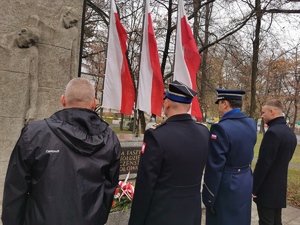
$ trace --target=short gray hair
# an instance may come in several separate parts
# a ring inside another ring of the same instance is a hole
[[[93,84],[88,80],[84,78],[73,78],[67,85],[65,91],[65,96],[66,102],[70,104],[74,104],[91,103],[95,98],[95,88]]]

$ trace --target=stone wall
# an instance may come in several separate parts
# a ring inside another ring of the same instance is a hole
[[[9,1],[0,1],[0,112],[0,203],[2,206],[3,185],[9,157],[24,124],[47,117],[56,111],[62,108],[60,104],[60,98],[68,81],[73,77],[77,77],[79,61],[80,37],[83,4],[83,0],[11,0]]]

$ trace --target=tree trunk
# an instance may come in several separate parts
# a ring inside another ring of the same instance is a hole
[[[169,52],[169,48],[170,42],[172,31],[172,0],[169,0],[168,17],[168,25],[166,37],[166,41],[164,50],[163,55],[161,66],[161,72],[164,79],[164,72],[166,65]]]
[[[208,83],[207,78],[207,64],[208,48],[207,48],[202,52],[201,63],[201,69],[202,73],[201,80],[200,101],[200,105],[202,109],[203,117],[203,121],[207,120],[206,119],[207,111],[207,104],[205,104],[206,94],[206,84]],[[210,5],[208,4],[206,5],[205,24],[205,29],[204,46],[208,45],[208,40],[210,16]]]
[[[145,125],[146,127],[144,112],[140,110],[138,110],[140,125],[141,123],[141,133],[144,133],[145,131]]]
[[[123,130],[124,124],[124,114],[121,114],[120,128],[121,132]]]
[[[260,39],[261,22],[263,14],[261,8],[261,2],[260,0],[256,0],[255,3],[256,12],[256,16],[257,20],[256,19],[255,37],[253,43],[253,54],[252,63],[251,82],[251,94],[250,113],[249,117],[254,117],[255,113],[256,105],[256,82],[258,74],[259,46],[260,44],[259,37]]]

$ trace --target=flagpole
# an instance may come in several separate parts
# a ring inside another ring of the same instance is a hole
[[[108,31],[107,36],[105,56],[104,73],[102,84],[101,90],[101,94],[100,109],[100,114],[101,118],[103,114],[103,106],[102,108],[103,98],[104,87],[105,79],[105,75],[107,63],[107,59],[108,43],[109,37],[110,23],[108,23]],[[112,2],[110,0],[110,9],[109,16],[110,14],[109,18],[111,21],[111,17],[112,5],[111,7]]]
[[[177,9],[177,17],[176,32],[175,44],[174,48],[175,46],[174,51],[174,57],[173,61],[174,59],[173,70],[173,82],[174,80],[175,70],[174,72],[175,67],[176,59],[175,61],[176,55],[177,40],[178,36],[177,38],[178,34],[178,32],[179,18],[178,14],[179,8],[179,3],[180,5],[179,1],[184,1],[182,0],[178,0]]]
[[[139,82],[140,71],[141,57],[143,49],[142,48],[142,44],[143,40],[144,32],[142,32],[141,39],[141,44],[139,60],[138,67],[138,69],[137,84],[135,100],[134,115],[133,133],[134,135],[135,133],[137,137],[138,135],[138,130],[136,126],[137,116],[137,103]],[[144,26],[145,18],[146,12],[145,14],[146,2],[148,0],[144,0],[144,7],[143,12],[144,16],[142,26],[142,31],[144,31]]]
[[[79,56],[78,73],[78,77],[81,77],[81,72],[82,60],[82,56],[84,41],[84,33],[85,21],[85,17],[86,13],[85,15],[86,7],[87,3],[86,0],[84,0],[83,3],[82,17],[81,26],[81,31],[80,48]]]

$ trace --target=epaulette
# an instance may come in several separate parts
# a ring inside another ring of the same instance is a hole
[[[152,124],[151,129],[155,130],[156,129],[157,129],[167,123],[158,123],[153,125]]]
[[[155,124],[150,127],[151,129],[155,130],[160,124],[160,123],[156,124]]]
[[[200,122],[196,122],[196,124],[201,125],[207,127],[207,125]]]

